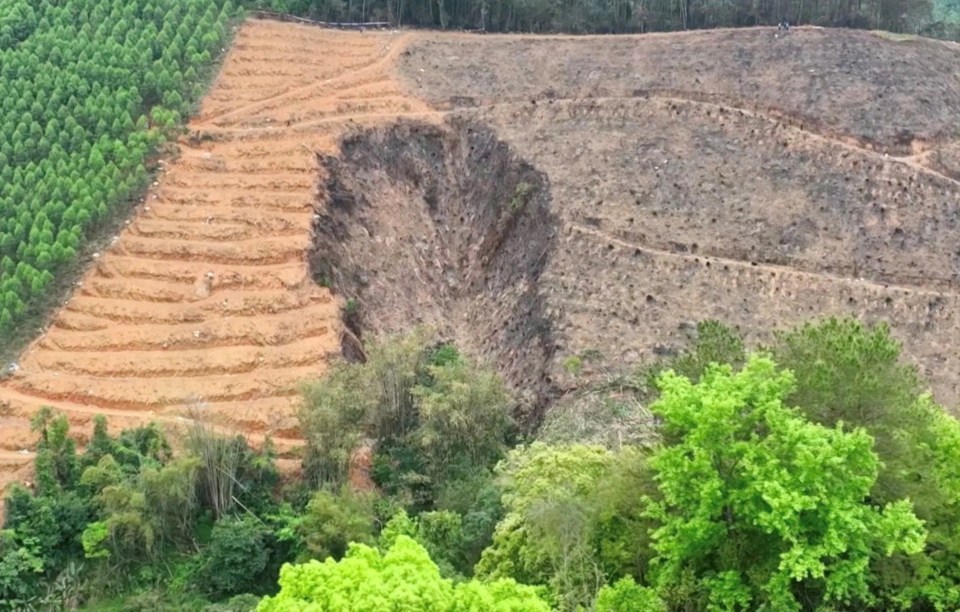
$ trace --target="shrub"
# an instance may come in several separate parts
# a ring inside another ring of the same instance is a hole
[[[256,518],[247,516],[240,518],[227,518],[219,520],[214,526],[210,543],[203,553],[203,573],[206,590],[218,597],[228,596],[249,591],[251,586],[256,583],[267,565],[269,554],[266,541],[269,534],[268,528]]]

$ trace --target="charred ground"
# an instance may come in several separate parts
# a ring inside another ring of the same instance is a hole
[[[348,298],[347,316],[358,321],[360,329],[399,330],[425,323],[473,352],[490,357],[515,387],[528,391],[527,406],[535,420],[550,394],[549,368],[555,346],[539,280],[556,241],[557,219],[551,210],[548,177],[515,155],[488,127],[456,119],[442,126],[405,122],[354,134],[342,142],[339,156],[322,155],[319,160],[326,174],[327,205],[316,223],[317,245],[311,256],[311,268],[318,283],[331,283]],[[354,344],[346,337],[346,350]]]
[[[518,388],[540,379],[539,394],[564,377],[560,362],[570,355],[601,352],[609,366],[625,366],[679,350],[696,320],[716,318],[739,327],[754,341],[765,342],[772,331],[815,317],[846,314],[889,322],[942,401],[951,406],[960,395],[960,354],[954,341],[960,328],[960,191],[956,147],[960,97],[959,48],[934,41],[893,41],[870,33],[801,29],[780,40],[767,29],[619,38],[530,38],[449,36],[415,41],[400,58],[400,81],[450,117],[442,129],[404,125],[356,133],[344,142],[341,158],[327,158],[329,207],[319,226],[319,252],[336,254],[334,285],[361,299],[367,325],[376,330],[398,330],[420,321],[437,324],[477,353],[498,362]],[[544,208],[495,243],[487,238],[519,182],[507,168],[534,167]],[[508,152],[511,163],[490,163],[463,150],[479,136]],[[462,257],[479,248],[490,265]],[[464,283],[470,273],[488,277],[486,282]],[[546,253],[531,276],[530,258]]]

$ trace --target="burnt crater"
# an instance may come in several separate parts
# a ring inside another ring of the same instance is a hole
[[[525,428],[536,428],[554,392],[547,370],[556,349],[539,279],[556,245],[558,220],[552,210],[548,177],[518,156],[486,126],[456,118],[441,126],[405,121],[353,133],[344,138],[339,156],[318,156],[324,179],[323,199],[315,225],[315,245],[310,257],[312,278],[342,294],[353,311],[352,337],[363,331],[386,333],[405,331],[423,323],[434,328],[471,355],[496,367],[521,398],[518,417]],[[345,337],[345,351],[356,355],[355,338]]]

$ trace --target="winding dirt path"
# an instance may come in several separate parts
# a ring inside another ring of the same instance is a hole
[[[244,432],[254,443],[271,433],[282,456],[289,458],[299,445],[294,414],[297,385],[322,373],[329,354],[339,350],[339,305],[330,293],[309,280],[306,258],[318,189],[315,152],[333,153],[343,128],[409,114],[430,115],[428,107],[404,94],[388,73],[390,64],[410,35],[387,33],[345,33],[271,21],[248,21],[240,31],[217,80],[180,144],[180,158],[168,162],[129,226],[99,258],[46,331],[22,355],[17,372],[0,387],[0,487],[27,474],[35,437],[29,430],[29,416],[46,404],[65,412],[83,442],[95,414],[107,415],[114,430],[154,421],[175,427],[186,423],[199,405],[222,430]]]

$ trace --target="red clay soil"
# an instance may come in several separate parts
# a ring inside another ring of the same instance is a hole
[[[269,432],[289,464],[298,445],[295,414],[298,383],[322,374],[330,352],[339,352],[339,306],[335,297],[309,279],[305,258],[317,199],[315,151],[333,152],[343,126],[375,122],[380,115],[424,112],[425,106],[403,94],[386,70],[409,36],[395,33],[345,33],[271,21],[250,21],[241,28],[220,75],[179,145],[179,156],[164,163],[162,173],[114,245],[102,253],[47,329],[21,356],[17,372],[0,387],[0,401],[7,406],[0,427],[0,484],[26,478],[35,438],[29,431],[28,418],[40,406],[51,405],[67,414],[82,443],[95,414],[107,414],[114,431],[154,420],[174,426],[197,407],[224,430],[247,433],[255,443]]]

